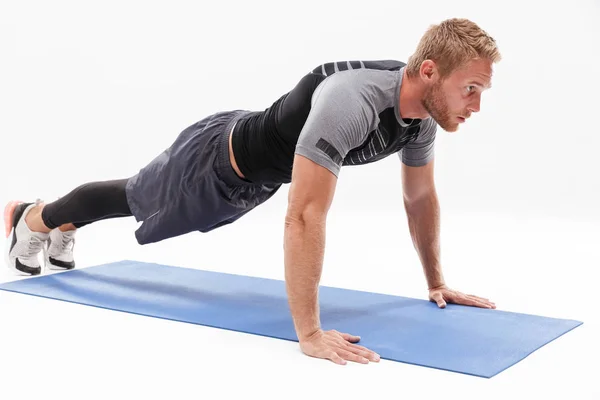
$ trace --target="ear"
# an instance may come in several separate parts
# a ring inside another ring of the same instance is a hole
[[[420,75],[421,79],[427,82],[430,82],[434,80],[438,73],[437,66],[435,62],[431,60],[427,59],[422,62],[420,68]]]

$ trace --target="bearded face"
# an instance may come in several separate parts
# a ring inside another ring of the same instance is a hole
[[[460,123],[464,123],[474,112],[479,112],[482,92],[491,87],[492,64],[490,60],[482,59],[477,59],[454,71],[442,79],[439,75],[435,80],[428,83],[421,101],[423,107],[434,121],[444,130],[448,132],[456,132]]]
[[[450,109],[449,101],[443,89],[443,82],[440,80],[429,87],[426,91],[422,101],[423,106],[429,114],[437,123],[442,129],[448,132],[454,132],[458,129],[459,123],[456,114],[451,112]]]

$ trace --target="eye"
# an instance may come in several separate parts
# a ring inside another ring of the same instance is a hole
[[[467,86],[467,92],[469,92],[469,93],[473,91],[474,89],[475,91],[475,86],[471,85],[469,86]]]

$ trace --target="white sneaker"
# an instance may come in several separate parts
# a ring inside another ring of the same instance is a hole
[[[76,230],[72,230],[63,232],[56,228],[51,231],[48,239],[47,244],[44,248],[44,252],[45,264],[48,269],[55,270],[69,270],[75,268],[75,263],[73,255],[73,251],[75,242],[75,237]]]
[[[25,221],[27,215],[31,209],[39,203],[39,200],[34,203],[11,202],[6,206],[4,215],[7,237],[5,255],[5,259],[8,267],[14,272],[20,275],[38,275],[42,272],[38,256],[43,249],[45,241],[49,238],[49,233],[35,232],[30,230]]]

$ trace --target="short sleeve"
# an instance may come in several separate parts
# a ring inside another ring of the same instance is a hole
[[[338,176],[344,159],[349,151],[363,143],[369,132],[376,128],[379,118],[376,106],[362,83],[363,81],[358,70],[337,73],[326,78],[315,90],[312,96],[312,103],[311,110],[300,134],[296,146],[295,153],[304,156],[331,171],[334,175]]]
[[[410,142],[399,151],[399,155],[403,163],[408,166],[419,167],[428,164],[434,157],[435,141],[437,130],[437,124],[432,117],[422,120],[419,134],[416,140]]]

